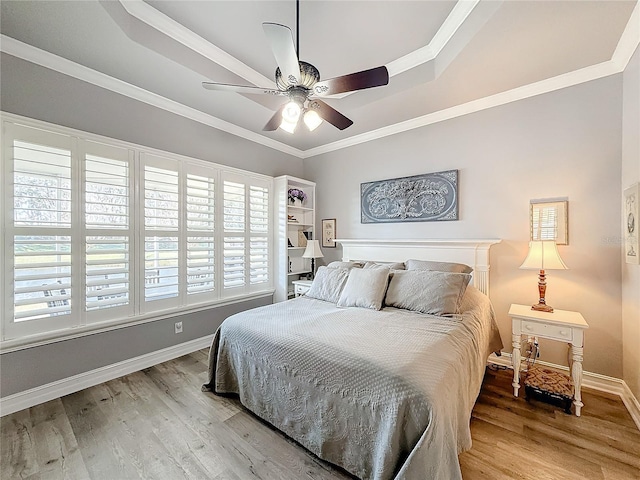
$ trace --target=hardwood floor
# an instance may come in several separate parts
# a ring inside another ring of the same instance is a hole
[[[248,412],[236,400],[200,392],[206,373],[207,352],[203,350],[2,418],[1,433],[0,478],[5,479],[155,479],[206,479],[221,480],[272,479],[305,479],[336,480],[353,478],[344,472],[320,460]],[[487,479],[640,479],[640,433],[618,397],[586,389],[583,396],[585,406],[582,417],[569,416],[553,406],[512,398],[509,372],[488,370],[472,419],[473,448],[460,456],[464,480]]]

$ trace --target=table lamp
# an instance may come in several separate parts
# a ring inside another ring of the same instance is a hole
[[[560,257],[555,241],[531,241],[529,244],[529,251],[526,258],[520,267],[522,269],[534,269],[539,270],[539,279],[538,283],[539,295],[539,300],[538,304],[532,306],[532,309],[538,311],[553,312],[553,308],[547,305],[545,300],[546,286],[546,277],[545,270],[552,269],[568,269]]]
[[[308,240],[306,248],[302,256],[304,258],[311,258],[311,264],[312,278],[316,277],[315,276],[315,259],[324,257],[319,244],[319,240]]]

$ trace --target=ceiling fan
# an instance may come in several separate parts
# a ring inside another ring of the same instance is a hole
[[[264,94],[288,97],[289,101],[280,107],[264,127],[262,131],[274,131],[279,127],[290,133],[294,133],[301,119],[311,132],[325,120],[342,131],[354,122],[318,98],[380,86],[387,85],[389,81],[387,68],[382,66],[326,80],[320,81],[320,74],[316,67],[299,59],[299,0],[296,0],[296,27],[297,41],[294,46],[291,29],[283,25],[267,22],[263,23],[263,28],[269,42],[278,66],[275,72],[276,89],[272,89],[250,86],[233,85],[209,82],[201,82],[205,89],[250,94]]]

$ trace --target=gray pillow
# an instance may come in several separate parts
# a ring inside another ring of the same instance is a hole
[[[355,268],[359,268],[363,267],[361,262],[347,261],[333,261],[333,262],[328,263],[327,268],[349,268],[347,269]]]
[[[469,266],[464,264],[448,262],[427,261],[423,260],[409,259],[406,263],[406,270],[425,270],[456,273],[464,273],[469,274],[473,272],[473,269]]]
[[[372,268],[368,269],[351,269],[348,278],[337,303],[338,307],[360,307],[380,310],[387,286],[388,286],[389,268]]]
[[[389,284],[384,303],[389,306],[435,315],[446,315],[458,313],[463,296],[472,276],[465,273],[457,273],[421,270],[395,272]]]
[[[346,280],[349,274],[349,269],[343,268],[329,268],[322,266],[318,268],[314,280],[305,296],[330,302],[335,304],[338,300]]]
[[[365,269],[383,267],[389,268],[392,270],[405,270],[405,264],[402,262],[379,262],[367,261],[364,266]]]

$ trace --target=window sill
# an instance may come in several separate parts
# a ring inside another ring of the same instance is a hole
[[[107,321],[84,326],[32,335],[16,339],[11,339],[0,342],[0,355],[26,349],[90,335],[96,334],[156,321],[179,315],[183,315],[218,307],[273,295],[274,290],[265,290],[265,291],[228,298],[218,302],[197,305],[184,308],[179,308],[141,315],[132,320],[131,317],[112,321]]]

